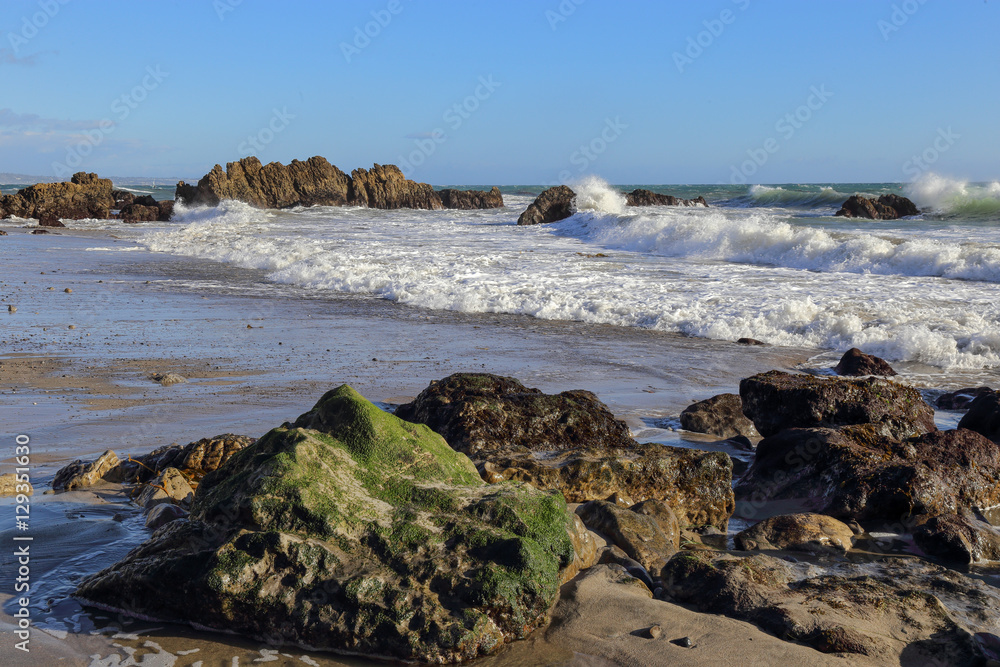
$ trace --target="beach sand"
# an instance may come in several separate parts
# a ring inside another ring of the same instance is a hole
[[[366,396],[389,406],[412,398],[431,381],[462,370],[507,374],[547,392],[581,388],[593,391],[638,433],[675,444],[699,445],[705,438],[682,436],[665,428],[689,402],[736,389],[740,378],[774,368],[794,368],[817,351],[745,346],[648,331],[497,315],[474,315],[413,309],[365,296],[320,298],[295,290],[274,290],[264,299],[256,288],[260,273],[152,254],[100,232],[34,236],[11,227],[4,243],[3,305],[17,305],[17,313],[0,312],[4,322],[0,361],[0,408],[5,468],[11,465],[16,434],[30,437],[32,478],[32,619],[31,654],[13,651],[13,584],[5,574],[0,632],[6,664],[236,665],[274,656],[283,664],[373,664],[283,648],[273,649],[250,640],[85,611],[67,596],[80,577],[111,564],[148,535],[138,510],[108,488],[45,496],[54,472],[75,458],[93,458],[109,447],[121,456],[228,432],[258,436],[309,409],[325,391],[347,382]],[[778,640],[745,623],[693,612],[639,595],[631,588],[595,575],[570,584],[549,628],[483,664],[622,665],[677,664],[825,664],[836,659]],[[12,566],[13,498],[0,501],[6,529],[1,531],[3,572]],[[188,381],[164,387],[150,378],[156,373],[176,373]],[[664,628],[658,641],[634,633],[655,623]],[[668,640],[690,635],[697,647],[684,650]],[[218,271],[239,288],[222,290]]]

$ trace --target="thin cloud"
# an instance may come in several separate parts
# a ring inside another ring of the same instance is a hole
[[[69,132],[99,128],[101,120],[89,120],[77,121],[47,118],[41,116],[37,114],[23,113],[18,113],[9,108],[1,108],[0,113],[0,127],[22,130],[37,130],[61,132]]]
[[[39,56],[51,53],[56,53],[53,51],[44,51],[32,54],[19,58],[13,50],[8,48],[0,48],[0,65],[8,65],[33,66],[37,65]]]

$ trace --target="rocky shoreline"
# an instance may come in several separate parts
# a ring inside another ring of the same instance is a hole
[[[274,642],[379,657],[451,663],[493,653],[543,627],[573,589],[598,576],[608,585],[640,590],[653,602],[749,622],[780,640],[821,652],[874,660],[873,664],[988,664],[997,659],[1000,592],[963,573],[972,563],[1000,560],[998,532],[985,518],[1000,504],[1000,392],[978,388],[958,429],[938,431],[931,406],[913,389],[878,376],[821,377],[772,371],[744,379],[737,393],[693,405],[685,425],[734,439],[754,453],[748,470],[736,474],[727,454],[640,444],[594,395],[582,390],[546,395],[511,378],[485,374],[456,374],[433,383],[389,416],[345,386],[330,392],[310,411],[259,439],[224,435],[118,463],[110,452],[93,464],[80,462],[58,474],[54,486],[125,481],[148,511],[152,538],[117,564],[83,581],[76,595],[85,601],[139,616],[206,625]],[[165,593],[159,583],[184,573],[178,593]],[[749,526],[730,541],[725,531],[732,517]],[[198,619],[186,610],[193,590],[199,599]],[[658,630],[639,628],[649,640],[659,639]]]

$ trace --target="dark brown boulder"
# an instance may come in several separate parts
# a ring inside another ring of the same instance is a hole
[[[723,438],[729,438],[740,435],[750,438],[760,437],[752,421],[744,415],[740,396],[735,394],[722,394],[693,404],[684,409],[680,416],[681,427],[689,431],[716,435]]]
[[[765,342],[755,339],[746,337],[742,337],[737,340],[737,344],[751,346],[763,346],[767,344]]]
[[[754,516],[771,500],[793,500],[812,511],[845,520],[878,521],[893,524],[902,532],[919,515],[932,516],[958,512],[971,507],[990,507],[1000,504],[1000,447],[975,432],[964,429],[932,432],[900,441],[887,436],[871,424],[838,428],[789,429],[764,439],[758,445],[754,462],[736,487],[739,513],[744,516]]]
[[[966,410],[972,402],[981,395],[992,393],[994,390],[989,387],[979,387],[977,388],[966,388],[943,394],[938,398],[936,403],[938,408],[944,410]]]
[[[47,227],[64,228],[65,226],[56,215],[48,213],[40,215],[38,223],[40,227]]]
[[[560,185],[543,191],[535,200],[518,218],[517,225],[531,225],[555,222],[569,217],[576,212],[576,195],[568,186]]]
[[[125,206],[134,202],[135,198],[135,194],[126,190],[117,189],[112,191],[112,197],[114,200],[114,207],[120,209]]]
[[[158,206],[150,206],[137,203],[125,205],[118,214],[119,219],[129,223],[154,221],[158,220],[160,212]]]
[[[903,438],[936,430],[933,408],[924,402],[919,392],[912,388],[882,378],[847,379],[818,377],[809,375],[771,371],[741,380],[740,389],[744,412],[753,422],[761,435],[770,436],[789,428],[830,427],[857,424],[874,424],[893,437]]]
[[[849,198],[836,213],[837,216],[866,218],[877,220],[894,220],[906,216],[919,215],[919,211],[910,199],[893,194],[881,195],[877,200],[873,198],[868,198],[861,195],[854,195]]]
[[[164,200],[156,202],[159,214],[157,218],[158,221],[166,222],[170,220],[173,214],[175,200]]]
[[[971,429],[996,442],[1000,442],[1000,391],[993,391],[982,394],[970,403],[968,411],[959,423],[959,428]]]
[[[1000,560],[1000,532],[997,528],[966,513],[952,513],[933,517],[913,531],[914,542],[927,554],[955,564],[966,565],[983,560]]]
[[[871,375],[888,377],[897,375],[896,371],[885,361],[873,355],[869,355],[856,348],[850,348],[843,356],[834,370],[839,376],[867,376]]]
[[[466,210],[500,208],[504,206],[503,198],[499,189],[495,186],[489,191],[446,189],[437,192],[445,209],[457,209]]]
[[[410,422],[424,423],[444,437],[451,447],[471,457],[485,480],[492,483],[508,480],[526,482],[539,489],[559,489],[570,503],[603,500],[616,493],[638,501],[656,499],[669,503],[683,527],[710,525],[725,529],[734,506],[732,491],[732,461],[726,454],[635,442],[627,428],[592,393],[578,390],[549,395],[526,387],[515,379],[487,374],[455,374],[432,384],[412,402],[399,407],[395,415]]]
[[[636,189],[631,192],[626,194],[626,205],[631,206],[700,206],[707,207],[708,205],[704,197],[700,196],[694,199],[686,199],[680,198],[670,195],[665,195],[657,193],[644,189]]]

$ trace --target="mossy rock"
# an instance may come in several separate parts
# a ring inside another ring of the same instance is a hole
[[[224,466],[206,476],[198,488],[190,521],[173,521],[117,564],[85,580],[75,594],[82,600],[136,615],[197,624],[273,642],[379,657],[440,663],[466,660],[497,651],[506,642],[525,637],[545,620],[558,592],[561,572],[575,556],[568,532],[574,522],[560,493],[544,493],[524,484],[485,485],[468,457],[451,450],[441,437],[425,426],[409,423],[383,412],[346,385],[326,394],[313,410],[235,454]]]

